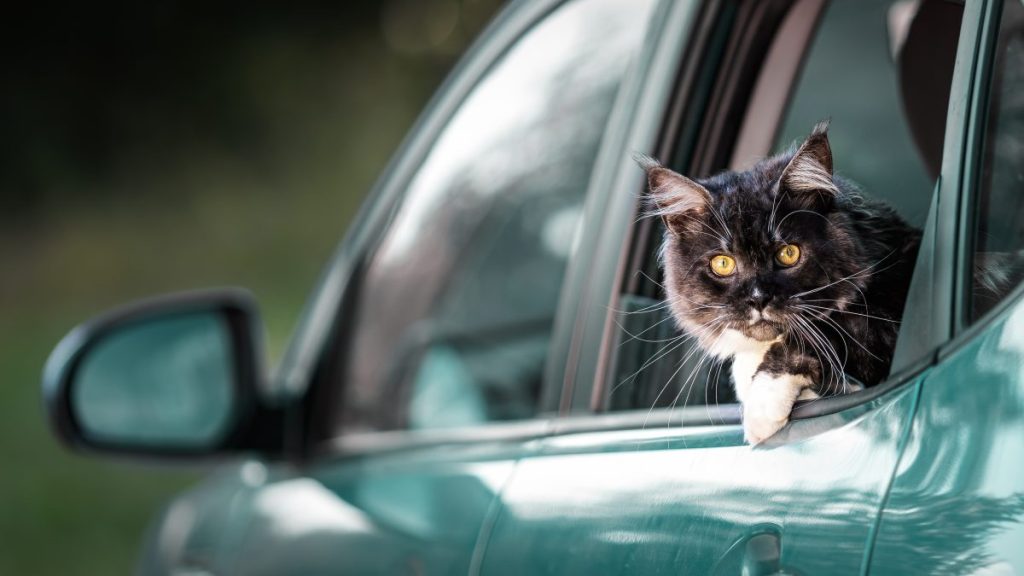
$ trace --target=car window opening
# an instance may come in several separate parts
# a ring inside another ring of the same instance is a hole
[[[758,126],[741,126],[736,144],[748,152],[759,137],[771,149],[759,151],[762,157],[785,149],[823,118],[831,118],[830,138],[836,159],[836,173],[857,182],[869,195],[887,201],[910,223],[922,227],[930,208],[941,159],[950,86],[963,7],[960,3],[926,0],[915,2],[873,0],[866,2],[843,0],[825,5],[793,83],[772,111],[774,122],[764,120],[765,104],[751,97],[745,121],[757,116]],[[679,332],[667,308],[657,257],[664,226],[659,220],[641,228],[635,241],[646,248],[627,273],[614,315],[616,333],[608,353],[612,359],[603,384],[603,410],[612,411],[666,409],[676,412],[675,422],[688,422],[686,413],[693,414],[694,423],[716,423],[708,408],[736,403],[729,363],[711,359]],[[872,397],[891,384],[885,381],[869,390],[834,399],[849,406],[854,397]],[[759,74],[771,75],[773,63],[769,56]],[[745,128],[774,131],[750,138]]]

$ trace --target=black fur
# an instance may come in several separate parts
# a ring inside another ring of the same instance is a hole
[[[727,327],[760,341],[780,340],[765,356],[758,372],[800,374],[810,376],[818,395],[837,394],[846,390],[844,373],[868,385],[878,384],[888,373],[921,234],[885,203],[865,197],[853,183],[835,176],[824,123],[798,149],[765,159],[746,172],[725,172],[694,183],[648,159],[640,159],[648,173],[652,195],[651,213],[663,216],[667,228],[661,255],[665,273],[665,285],[675,318],[683,329],[695,334],[707,349]],[[731,255],[737,262],[735,275],[723,278],[712,273],[708,261],[717,254]],[[774,258],[778,249],[787,244],[799,245],[801,258],[793,267],[783,267]],[[751,309],[763,309],[761,320],[751,324],[758,314]]]

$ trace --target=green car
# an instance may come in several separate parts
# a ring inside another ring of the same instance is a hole
[[[73,449],[127,457],[216,463],[213,473],[155,517],[138,565],[139,574],[464,574],[481,575],[746,574],[1024,574],[1024,301],[1021,287],[1003,281],[995,300],[974,295],[977,261],[1024,250],[1024,3],[1020,0],[526,0],[509,4],[462,60],[389,165],[316,289],[279,368],[266,370],[257,308],[245,291],[215,290],[159,298],[115,311],[76,328],[55,350],[45,369],[43,391],[55,433]],[[691,176],[738,168],[791,144],[827,117],[838,170],[925,230],[890,377],[861,392],[796,405],[789,425],[757,448],[744,444],[737,405],[722,366],[699,361],[691,348],[666,346],[676,332],[662,304],[657,251],[661,222],[642,218],[643,173],[630,156],[641,151]]]

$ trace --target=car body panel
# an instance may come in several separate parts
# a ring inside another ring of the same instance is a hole
[[[999,313],[995,322],[936,367],[923,383],[919,410],[882,516],[871,565],[872,574],[938,573],[943,574],[1024,574],[1024,401],[1024,304],[1017,291],[1016,302]]]
[[[496,498],[514,468],[518,445],[484,443],[468,445],[462,449],[442,446],[359,457],[341,458],[310,469],[270,478],[246,499],[249,512],[242,547],[234,572],[245,574],[419,574],[454,574],[469,573],[481,528],[492,511]]]
[[[754,448],[744,444],[739,426],[716,426],[689,428],[662,424],[628,430],[571,434],[546,439],[537,456],[523,460],[503,497],[503,508],[488,545],[482,574],[734,574],[746,559],[742,546],[752,535],[773,531],[781,543],[781,567],[805,573],[860,574],[871,532],[894,469],[914,410],[918,380],[874,402],[840,413],[795,423],[770,445]]]
[[[523,451],[535,446],[523,437],[515,441],[449,442],[413,448],[363,447],[348,455],[337,454],[307,468],[253,459],[229,465],[174,501],[161,515],[151,531],[137,571],[145,574],[194,573],[205,574],[466,574],[479,559],[478,538],[496,512],[496,497],[507,481]]]

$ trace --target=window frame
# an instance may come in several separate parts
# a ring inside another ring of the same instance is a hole
[[[958,233],[960,240],[955,257],[956,282],[951,319],[953,338],[939,350],[938,359],[942,360],[955,353],[983,332],[1008,309],[1014,306],[1024,293],[1024,282],[1008,291],[1002,299],[979,317],[971,319],[973,301],[973,268],[978,220],[977,204],[982,193],[985,144],[989,121],[992,82],[1004,3],[1011,0],[984,0],[983,32],[978,40],[978,57],[971,79],[972,98],[964,113],[969,132],[963,150],[962,198],[958,210]]]
[[[668,137],[685,131],[688,141],[696,141],[707,103],[706,96],[717,75],[707,73],[707,56],[718,57],[723,48],[718,34],[721,18],[733,3],[729,0],[708,0],[703,2],[676,3],[668,20],[683,20],[691,25],[669,22],[644,78],[643,91],[637,98],[636,118],[628,125],[630,129],[619,138],[618,152],[610,156],[609,188],[613,193],[604,199],[605,218],[584,227],[581,243],[595,245],[594,260],[573,270],[568,280],[581,294],[572,326],[571,345],[559,413],[564,416],[595,414],[593,402],[610,366],[608,350],[616,328],[613,311],[617,308],[620,288],[636,254],[633,238],[651,225],[648,220],[636,220],[641,195],[623,192],[643,190],[645,180],[642,171],[630,158],[633,152],[654,150],[667,159],[675,150],[665,142],[681,140]]]
[[[960,326],[953,321],[959,317],[961,301],[956,297],[963,286],[965,208],[971,204],[972,182],[980,165],[972,163],[969,153],[977,154],[978,129],[984,127],[985,116],[978,106],[988,101],[977,87],[979,76],[986,74],[991,58],[993,8],[994,0],[965,3],[950,94],[941,170],[935,189],[937,200],[929,217],[933,243],[922,242],[922,250],[927,250],[929,274],[915,274],[915,282],[926,295],[930,310],[924,348],[926,353],[907,362],[878,385],[859,393],[797,404],[791,416],[795,420],[828,415],[866,404],[914,381],[961,342],[961,338],[953,338]],[[684,408],[606,412],[602,390],[607,384],[607,372],[599,370],[594,373],[589,388],[592,394],[584,410],[595,416],[575,420],[571,427],[583,430],[630,428],[642,421],[644,425],[668,424],[689,426],[739,424],[739,404],[716,407],[696,406]],[[617,291],[605,311],[604,369],[608,366],[607,356],[616,353],[610,349],[618,326],[613,322]],[[668,118],[664,133],[657,146],[649,148],[664,153],[669,145],[666,139],[679,134],[672,132],[672,119]],[[626,285],[625,273],[636,268],[626,266],[624,261],[614,282],[617,290]],[[582,403],[578,402],[574,410],[583,412]],[[986,324],[991,315],[979,321],[978,325]],[[742,129],[734,144],[745,136]],[[642,180],[635,190],[643,190]],[[804,55],[812,44],[806,43]]]
[[[526,440],[551,433],[550,420],[557,416],[566,366],[564,353],[572,346],[562,340],[572,334],[563,328],[571,323],[579,297],[569,277],[593,258],[591,249],[584,241],[570,258],[558,305],[538,414],[533,418],[435,430],[400,430],[337,434],[330,423],[334,404],[343,387],[334,380],[340,361],[335,352],[352,324],[351,312],[356,296],[357,281],[365,259],[378,244],[395,214],[407,187],[436,141],[467,97],[509,49],[545,18],[570,0],[539,0],[508,5],[487,27],[438,90],[382,174],[330,262],[303,314],[303,318],[276,376],[273,393],[287,404],[286,452],[293,461],[301,462],[322,457],[437,444],[474,442],[484,440]],[[672,24],[685,24],[671,0],[655,0],[647,35],[622,80],[605,129],[584,205],[584,227],[594,228],[604,216],[603,201],[609,196],[607,159],[616,136],[626,131],[649,65],[665,30]]]
[[[803,0],[788,0],[772,2],[739,2],[733,1],[705,2],[698,29],[677,65],[678,78],[671,96],[672,106],[653,145],[637,149],[654,151],[656,157],[670,160],[666,165],[686,167],[689,172],[703,173],[730,163],[754,92],[758,91],[760,72],[767,59],[764,48],[771,47],[791,8]],[[618,327],[615,318],[620,296],[631,282],[630,271],[639,269],[639,263],[648,261],[649,243],[657,225],[652,220],[643,219],[630,226],[629,235],[624,237],[614,276],[592,277],[589,283],[595,287],[602,282],[608,287],[607,304],[594,311],[600,318],[600,333],[589,337],[593,347],[594,370],[578,379],[573,405],[565,412],[599,414],[613,427],[632,426],[641,420],[646,424],[681,422],[691,425],[718,423],[739,424],[738,404],[717,407],[701,406],[683,408],[606,412],[605,392],[615,353],[614,349]],[[627,216],[635,220],[638,209],[637,200],[646,183],[641,170],[633,163],[623,167],[632,177],[631,188],[637,192]]]

